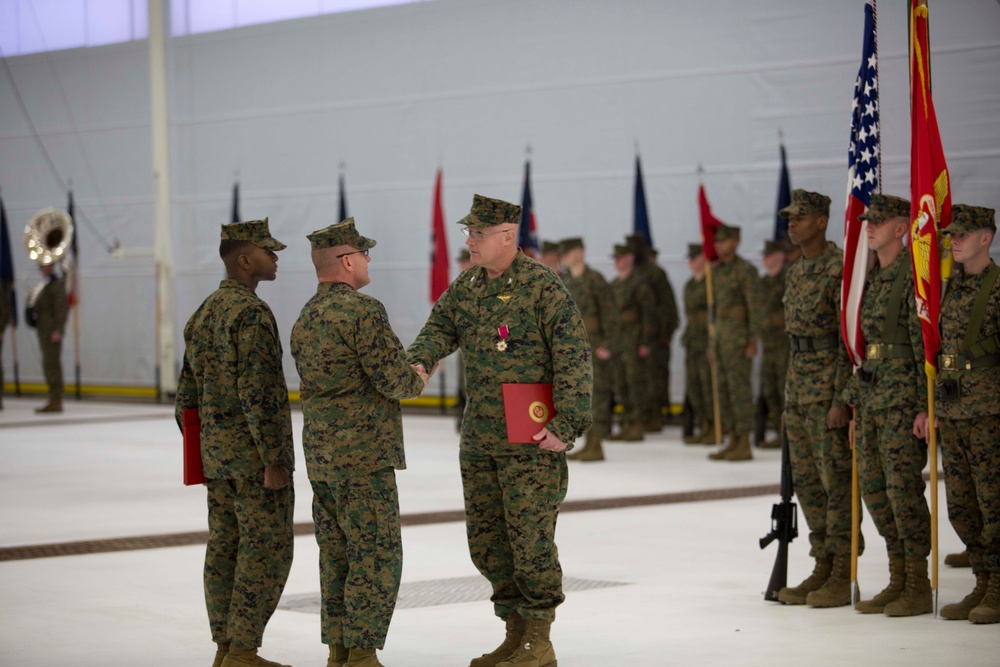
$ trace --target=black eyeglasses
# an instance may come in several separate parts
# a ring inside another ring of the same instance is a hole
[[[358,250],[345,253],[336,255],[336,258],[341,258],[349,255],[361,253],[365,256],[369,256],[369,249],[365,249],[363,250]]]

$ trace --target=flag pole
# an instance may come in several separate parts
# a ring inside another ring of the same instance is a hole
[[[15,395],[19,398],[21,395],[21,390],[19,368],[19,361],[17,341],[16,328],[12,319],[10,325],[13,362],[14,375]]]
[[[716,338],[716,329],[714,313],[714,293],[712,273],[712,262],[706,257],[705,267],[706,271],[706,282],[709,344],[707,354],[709,364],[713,406],[713,415],[715,444],[723,443],[718,384],[718,372],[714,349]],[[699,185],[703,185],[702,178],[704,171],[703,166],[698,164]]]
[[[851,483],[851,543],[850,548],[851,564],[850,568],[851,574],[851,606],[855,608],[860,596],[858,580],[859,538],[860,516],[860,493],[859,474],[857,461],[855,427],[857,421],[852,409],[852,414],[849,438],[851,453],[851,464],[852,468]]]
[[[927,382],[928,420],[930,476],[931,524],[931,584],[933,599],[934,614],[936,619],[938,611],[938,598],[939,590],[938,585],[939,563],[938,540],[938,464],[934,388],[934,379],[928,373]]]

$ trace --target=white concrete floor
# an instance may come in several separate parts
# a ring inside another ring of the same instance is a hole
[[[820,610],[767,603],[762,598],[776,550],[759,551],[757,540],[768,530],[773,496],[562,513],[557,536],[565,576],[628,584],[569,593],[553,628],[553,639],[562,667],[659,667],[669,665],[933,665],[1000,666],[1000,627],[943,621],[928,615],[905,619],[861,615],[848,608]],[[67,401],[65,414],[42,419],[31,412],[41,401],[5,397],[0,419],[0,547],[205,530],[205,489],[181,486],[180,441],[170,406]],[[0,666],[210,665],[213,653],[203,601],[201,578],[203,546],[187,546],[0,562]],[[708,448],[681,445],[679,428],[672,427],[640,444],[609,444],[605,463],[571,463],[570,501],[778,483],[779,452],[758,450],[752,463],[707,462]],[[381,660],[389,667],[461,667],[499,642],[503,627],[486,601],[397,610]],[[409,470],[398,472],[402,513],[462,509],[454,419],[435,416],[405,416],[404,425]],[[404,583],[477,575],[468,556],[462,522],[404,527]],[[300,667],[325,666],[326,650],[319,640],[319,615],[278,609],[268,627],[261,655]],[[316,543],[312,536],[296,537],[296,554],[286,594],[316,593],[319,589]],[[868,520],[864,523],[868,552],[859,560],[859,581],[867,597],[886,585],[887,567],[883,544]],[[973,588],[971,572],[941,566],[939,583],[940,605],[958,600]],[[804,518],[800,517],[801,537],[792,544],[789,579],[796,583],[811,570]],[[298,450],[296,521],[309,521],[311,494]],[[946,518],[941,484],[940,553],[962,549]],[[294,411],[297,443],[302,416]]]

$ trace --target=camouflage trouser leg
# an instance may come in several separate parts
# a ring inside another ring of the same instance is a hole
[[[889,556],[916,559],[926,558],[930,552],[930,516],[924,493],[923,469],[927,463],[927,448],[925,443],[912,435],[913,415],[897,410],[864,411],[860,420],[860,436],[856,441],[860,483],[863,498],[880,534],[885,539]]]
[[[250,480],[215,479],[207,481],[209,534],[204,571],[205,596],[213,641],[217,643],[231,642],[238,647],[250,649],[259,647],[267,623],[277,606],[292,563],[294,491],[291,484],[277,492],[264,489],[262,479]]]
[[[711,384],[711,370],[704,349],[696,348],[690,348],[686,350],[685,359],[686,394],[694,413],[696,423],[706,422],[714,420],[713,404]]]
[[[567,493],[568,475],[565,455],[533,449],[520,454],[494,457],[461,451],[460,460],[465,500],[467,532],[471,558],[476,567],[491,582],[495,612],[501,619],[516,611],[527,620],[554,621],[556,607],[563,602],[562,573],[554,537],[559,506]]]
[[[769,411],[778,417],[784,409],[784,388],[788,362],[789,350],[787,345],[765,345],[763,350],[760,373],[760,392],[766,403]]]
[[[669,407],[668,389],[669,373],[669,348],[656,343],[652,346],[650,355],[645,361],[644,366],[646,370],[647,377],[648,397],[647,401],[648,407],[648,412],[650,416],[657,414],[664,407]]]
[[[44,376],[49,388],[49,396],[61,396],[64,389],[64,382],[61,356],[62,352],[62,342],[53,342],[50,340],[42,340],[40,336],[40,344]]]
[[[597,358],[596,354],[592,354],[593,366],[592,415],[593,421],[592,430],[599,430],[603,437],[610,433],[610,418],[612,383],[612,370],[610,361],[603,361]]]
[[[968,550],[973,571],[1000,572],[1000,415],[982,415],[972,419],[960,420],[940,419],[940,426],[948,512],[950,521]]]
[[[751,381],[752,361],[745,356],[746,344],[744,339],[724,341],[720,339],[717,348],[720,352],[716,355],[719,383],[720,411],[723,423],[724,431],[749,434],[753,426],[753,401]]]
[[[851,502],[852,470],[850,446],[847,428],[830,430],[826,426],[826,417],[829,407],[827,403],[813,403],[805,405],[788,405],[785,413],[794,491],[809,527],[810,557],[821,558],[849,554],[851,542]],[[859,554],[864,552],[864,541],[859,533]]]
[[[623,419],[627,422],[643,422],[648,412],[648,381],[646,367],[646,361],[639,358],[636,345],[628,344],[623,344],[616,353],[617,361],[613,360],[615,371],[615,383],[619,398],[623,404],[624,412]]]
[[[336,482],[313,481],[313,513],[316,537],[320,552],[320,573],[322,594],[321,633],[323,643],[359,648],[383,648],[396,603],[402,570],[402,550],[398,496],[394,470],[388,469],[373,474]]]

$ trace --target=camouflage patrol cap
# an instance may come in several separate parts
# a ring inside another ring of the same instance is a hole
[[[951,222],[942,232],[947,234],[956,233],[963,234],[985,228],[994,233],[996,232],[995,209],[959,204],[954,204],[952,208],[952,217]]]
[[[583,239],[579,237],[572,237],[570,238],[564,239],[559,242],[559,247],[558,252],[562,255],[566,254],[572,250],[578,248],[583,248],[584,246]]]
[[[470,252],[467,248],[463,248],[460,252],[457,258],[458,262],[466,262],[471,260]]]
[[[517,205],[501,200],[487,197],[474,193],[473,203],[469,214],[460,220],[458,224],[474,227],[490,227],[506,223],[519,224],[521,215],[521,207]]]
[[[876,224],[898,217],[904,217],[909,219],[910,213],[910,202],[902,198],[886,195],[873,193],[871,196],[868,211],[858,217],[858,219],[864,221],[866,220]]]
[[[688,259],[693,259],[704,253],[703,252],[703,248],[701,244],[688,244],[687,255]]]
[[[618,258],[628,255],[635,255],[635,249],[629,245],[615,244],[613,252],[613,257],[617,259]]]
[[[376,245],[376,241],[360,235],[356,230],[354,218],[350,217],[343,221],[314,232],[307,236],[313,250],[319,250],[346,245],[362,250],[370,249]]]
[[[780,216],[785,218],[812,213],[816,213],[820,215],[829,216],[829,210],[831,199],[825,195],[800,189],[794,189],[791,194],[791,201],[789,205],[778,212]]]
[[[788,249],[786,244],[781,241],[765,240],[762,255],[767,255],[779,252],[785,253]]]
[[[741,231],[740,227],[727,225],[723,224],[716,228],[714,234],[714,240],[718,240],[739,239]]]
[[[267,218],[259,220],[222,224],[220,236],[221,240],[246,241],[266,250],[277,251],[285,249],[287,246],[271,236]]]
[[[554,252],[558,252],[559,248],[559,244],[555,242],[547,240],[543,240],[542,245],[541,251],[544,253]]]

